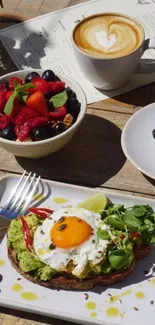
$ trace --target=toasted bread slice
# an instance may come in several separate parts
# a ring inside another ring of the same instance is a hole
[[[31,273],[26,273],[20,269],[19,264],[14,251],[12,248],[8,248],[8,256],[14,268],[24,277],[30,281],[42,286],[50,288],[54,288],[68,290],[88,290],[92,288],[97,285],[108,286],[110,286],[116,283],[123,281],[129,274],[133,272],[136,263],[136,259],[144,258],[146,256],[150,253],[150,246],[142,246],[137,249],[135,249],[135,258],[132,262],[129,268],[123,269],[125,270],[120,270],[107,275],[98,275],[90,276],[90,277],[83,280],[76,279],[72,277],[71,277],[65,273],[58,274],[51,279],[47,281],[46,282],[39,279],[34,279],[34,278]]]

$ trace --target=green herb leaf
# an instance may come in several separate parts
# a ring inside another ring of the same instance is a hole
[[[150,216],[154,218],[152,219],[155,219],[155,213],[154,213]]]
[[[113,251],[110,251],[108,257],[109,257],[109,261],[112,268],[118,270],[125,267],[128,267],[131,263],[134,257],[132,249],[127,248],[129,247],[125,247],[123,248],[117,249]]]
[[[145,224],[147,229],[152,232],[155,228],[155,224],[150,220],[149,219],[145,219],[144,221],[144,225]]]
[[[106,222],[113,227],[119,230],[125,230],[125,224],[124,222],[118,215],[114,214],[110,216],[109,215],[106,219]]]
[[[18,90],[18,94],[20,92],[21,93],[22,92],[26,92],[27,90],[28,89],[37,87],[32,83],[27,83],[21,86],[20,87]]]
[[[151,244],[155,244],[155,236],[152,236],[150,243]]]
[[[66,91],[64,91],[50,98],[50,103],[53,103],[54,107],[57,108],[64,105],[66,102],[68,98]]]
[[[112,268],[108,260],[105,260],[105,261],[102,267],[102,272],[105,274],[107,274],[111,272],[112,270]]]
[[[20,85],[16,83],[16,80],[14,83],[15,85],[16,90],[15,88],[15,90],[10,97],[6,104],[4,109],[4,113],[10,115],[12,111],[13,107],[13,103],[16,96],[20,95],[20,98],[22,95],[22,97],[26,95],[27,95],[26,89],[33,88],[36,86],[32,83],[28,83],[22,86],[20,86]]]
[[[151,241],[154,236],[152,236],[152,232],[149,231],[146,226],[142,226],[141,230],[141,234],[143,242],[143,244],[150,244]]]
[[[23,102],[26,103],[26,101],[29,95],[30,94],[26,93],[24,94],[20,94],[20,97]]]
[[[12,111],[13,107],[14,100],[17,95],[17,93],[18,92],[14,91],[8,100],[6,104],[4,109],[4,113],[10,115]]]
[[[20,86],[16,80],[13,82],[14,88],[16,91]]]
[[[109,240],[110,238],[110,237],[109,233],[105,230],[103,230],[99,229],[97,232],[98,237],[104,240]]]
[[[111,207],[109,207],[108,211],[108,215],[115,214],[115,213],[119,215],[122,214],[120,213],[124,211],[124,205],[113,204],[113,206]]]
[[[134,215],[135,216],[138,218],[143,217],[147,212],[149,208],[149,206],[147,205],[135,205],[132,209],[131,211]]]
[[[135,217],[131,211],[127,211],[126,209],[124,216],[123,215],[123,219],[128,228],[136,230],[140,230],[139,229],[141,225],[141,221],[137,218]]]

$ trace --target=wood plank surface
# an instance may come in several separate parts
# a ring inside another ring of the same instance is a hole
[[[0,14],[8,13],[18,15],[28,16],[30,18],[40,15],[42,15],[53,11],[62,9],[71,6],[88,1],[90,0],[3,0],[4,9],[0,8]]]
[[[64,182],[94,187],[101,189],[107,188],[115,191],[135,195],[151,197],[155,197],[155,181],[150,179],[137,170],[125,157],[122,151],[120,143],[121,131],[131,115],[144,106],[155,101],[155,83],[142,87],[129,93],[124,94],[112,99],[109,99],[89,105],[87,114],[80,129],[73,139],[63,150],[48,157],[36,161],[13,156],[0,148],[0,177],[12,173],[20,174],[25,169],[37,172],[42,177]],[[84,0],[3,0],[4,5],[4,9],[0,9],[0,16],[4,13],[32,17],[46,13],[69,6],[84,2]],[[73,324],[60,320],[55,320],[51,318],[29,314],[0,307],[0,325],[53,325],[71,325]],[[1,45],[0,52],[0,75],[17,69],[5,49]],[[14,21],[7,21],[0,18],[0,27],[1,29],[16,23]]]
[[[37,160],[27,159],[19,157],[15,157],[9,153],[0,148],[0,170],[5,172],[22,173],[24,169],[33,171],[48,179],[92,187],[101,186],[107,188],[133,192],[133,191],[141,193],[154,195],[155,193],[154,181],[146,177],[131,164],[125,157],[122,151],[120,142],[121,132],[125,124],[131,115],[122,113],[89,108],[82,124],[79,130],[71,141],[60,151],[47,157]]]

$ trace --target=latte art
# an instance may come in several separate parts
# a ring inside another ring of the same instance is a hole
[[[117,38],[115,34],[108,35],[107,31],[103,31],[105,30],[97,32],[95,36],[95,40],[98,41],[95,43],[97,43],[103,47],[104,47],[105,52],[106,51],[108,50],[117,42]]]
[[[144,36],[143,31],[138,23],[124,16],[115,15],[111,14],[105,14],[97,16],[88,18],[78,25],[74,33],[74,40],[76,44],[80,49],[88,54],[104,58],[114,58],[123,56],[128,54],[132,52],[141,45]]]

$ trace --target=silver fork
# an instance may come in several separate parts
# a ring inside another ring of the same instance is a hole
[[[22,175],[13,191],[12,191],[11,195],[3,207],[0,211],[0,216],[2,216],[2,219],[7,221],[10,221],[20,215],[24,215],[33,197],[38,185],[40,180],[40,176],[36,177],[36,176],[35,172],[32,176],[32,172],[28,173],[28,175],[26,175],[27,171],[24,171],[23,175]]]

